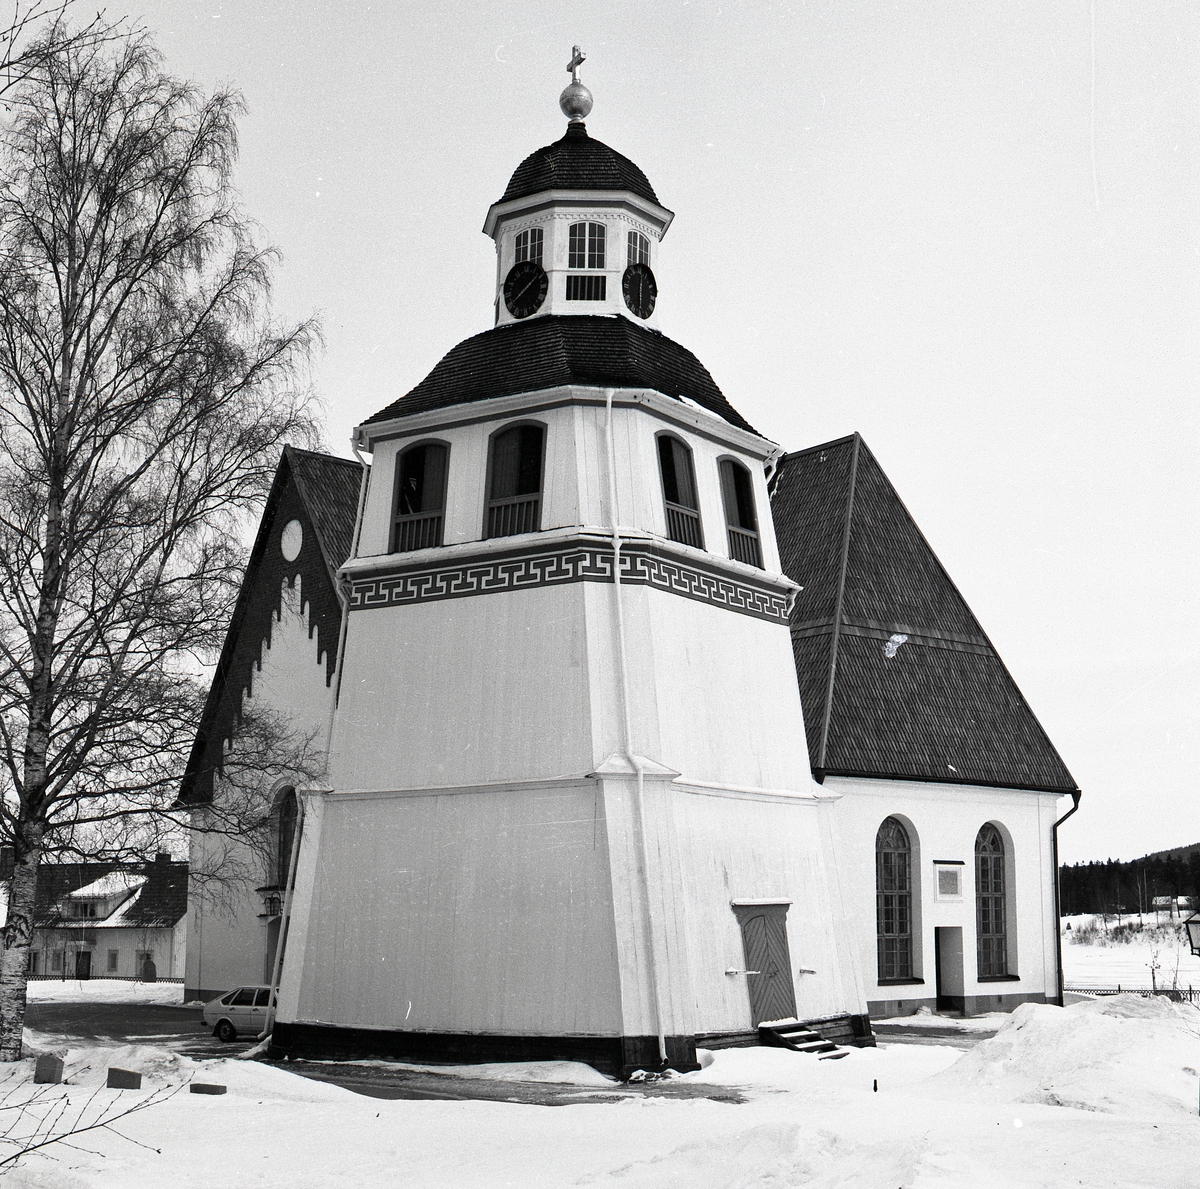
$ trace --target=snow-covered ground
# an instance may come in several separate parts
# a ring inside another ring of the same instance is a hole
[[[112,979],[70,980],[31,980],[27,985],[27,1000],[34,1002],[91,1002],[157,1004],[183,1004],[183,984],[158,982],[148,983]]]
[[[1152,985],[1151,964],[1155,964],[1154,978],[1158,987],[1200,988],[1200,957],[1192,955],[1185,934],[1177,920],[1172,922],[1165,912],[1158,921],[1151,913],[1140,919],[1136,916],[1108,917],[1107,922],[1095,915],[1064,917],[1062,938],[1063,968],[1066,985],[1070,987],[1125,987],[1148,988]]]
[[[746,1103],[650,1098],[550,1107],[482,1101],[382,1101],[294,1076],[282,1069],[228,1059],[202,1062],[148,1047],[74,1049],[67,1053],[70,1087],[55,1087],[19,1124],[27,1130],[64,1095],[75,1112],[93,1094],[85,1119],[110,1102],[124,1107],[193,1080],[226,1084],[229,1093],[218,1098],[181,1092],[117,1123],[125,1139],[105,1129],[91,1130],[74,1148],[52,1147],[26,1158],[6,1180],[6,1189],[189,1189],[216,1186],[293,1189],[461,1189],[696,1186],[702,1189],[897,1189],[1192,1189],[1199,1181],[1200,1010],[1122,995],[1066,1008],[1024,1005],[968,1054],[949,1046],[885,1045],[832,1062],[768,1048],[721,1050],[689,1082],[742,1089]],[[112,1091],[101,1088],[108,1063],[145,1072],[143,1091]],[[510,1066],[506,1075],[577,1077],[594,1094],[595,1071],[541,1065],[534,1071]],[[25,1080],[9,1090],[0,1082],[0,1112],[35,1091]],[[25,1061],[14,1079],[29,1079],[33,1061]]]

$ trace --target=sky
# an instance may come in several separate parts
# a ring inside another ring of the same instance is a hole
[[[1081,809],[1059,832],[1062,861],[1121,858],[1200,841],[1200,632],[1195,475],[1200,167],[1200,7],[1181,0],[815,0],[791,3],[696,0],[363,3],[124,0],[164,51],[167,68],[207,89],[231,85],[245,96],[238,181],[246,209],[281,253],[274,308],[282,321],[320,315],[326,340],[310,377],[326,408],[328,449],[346,455],[351,428],[417,384],[453,345],[493,324],[494,246],[480,228],[522,158],[563,134],[558,103],[573,43],[589,55],[581,76],[596,98],[588,132],[637,162],[675,218],[657,258],[661,330],[696,353],[735,407],[768,438],[794,450],[860,431],[989,635],[1083,790]]]

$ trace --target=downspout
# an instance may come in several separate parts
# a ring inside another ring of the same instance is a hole
[[[297,816],[293,836],[285,887],[285,892],[275,953],[264,1030],[255,1038],[261,1041],[267,1039],[273,1032],[281,966],[291,912],[294,884],[304,820],[302,799],[297,795]]]
[[[1065,985],[1063,972],[1061,926],[1060,877],[1058,846],[1058,827],[1078,810],[1082,794],[1079,789],[1070,793],[1073,798],[1073,806],[1066,814],[1055,822],[1052,828],[1052,846],[1054,870],[1054,896],[1058,1006],[1065,1007]]]
[[[610,529],[612,538],[615,593],[615,622],[617,638],[617,665],[620,678],[623,736],[623,755],[636,773],[636,809],[643,894],[646,908],[647,950],[659,1057],[662,1069],[666,1069],[669,1062],[663,1023],[662,992],[657,960],[657,941],[652,908],[644,798],[644,763],[634,752],[623,609],[621,570],[621,549],[623,544],[617,525],[615,468],[616,460],[612,414],[613,388],[605,388],[605,395]]]

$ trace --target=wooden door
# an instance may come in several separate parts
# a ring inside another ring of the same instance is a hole
[[[795,1018],[796,1006],[786,927],[787,904],[762,906],[735,906],[742,932],[752,1023],[755,1028],[764,1021]]]
[[[935,931],[936,990],[936,1011],[965,1011],[965,999],[962,927],[937,927]]]

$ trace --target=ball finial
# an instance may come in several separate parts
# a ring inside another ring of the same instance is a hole
[[[560,96],[560,108],[570,122],[582,122],[592,109],[593,99],[591,93],[582,83],[579,78],[579,68],[587,57],[576,44],[573,48],[573,56],[566,68],[572,75],[572,81],[564,90]]]

